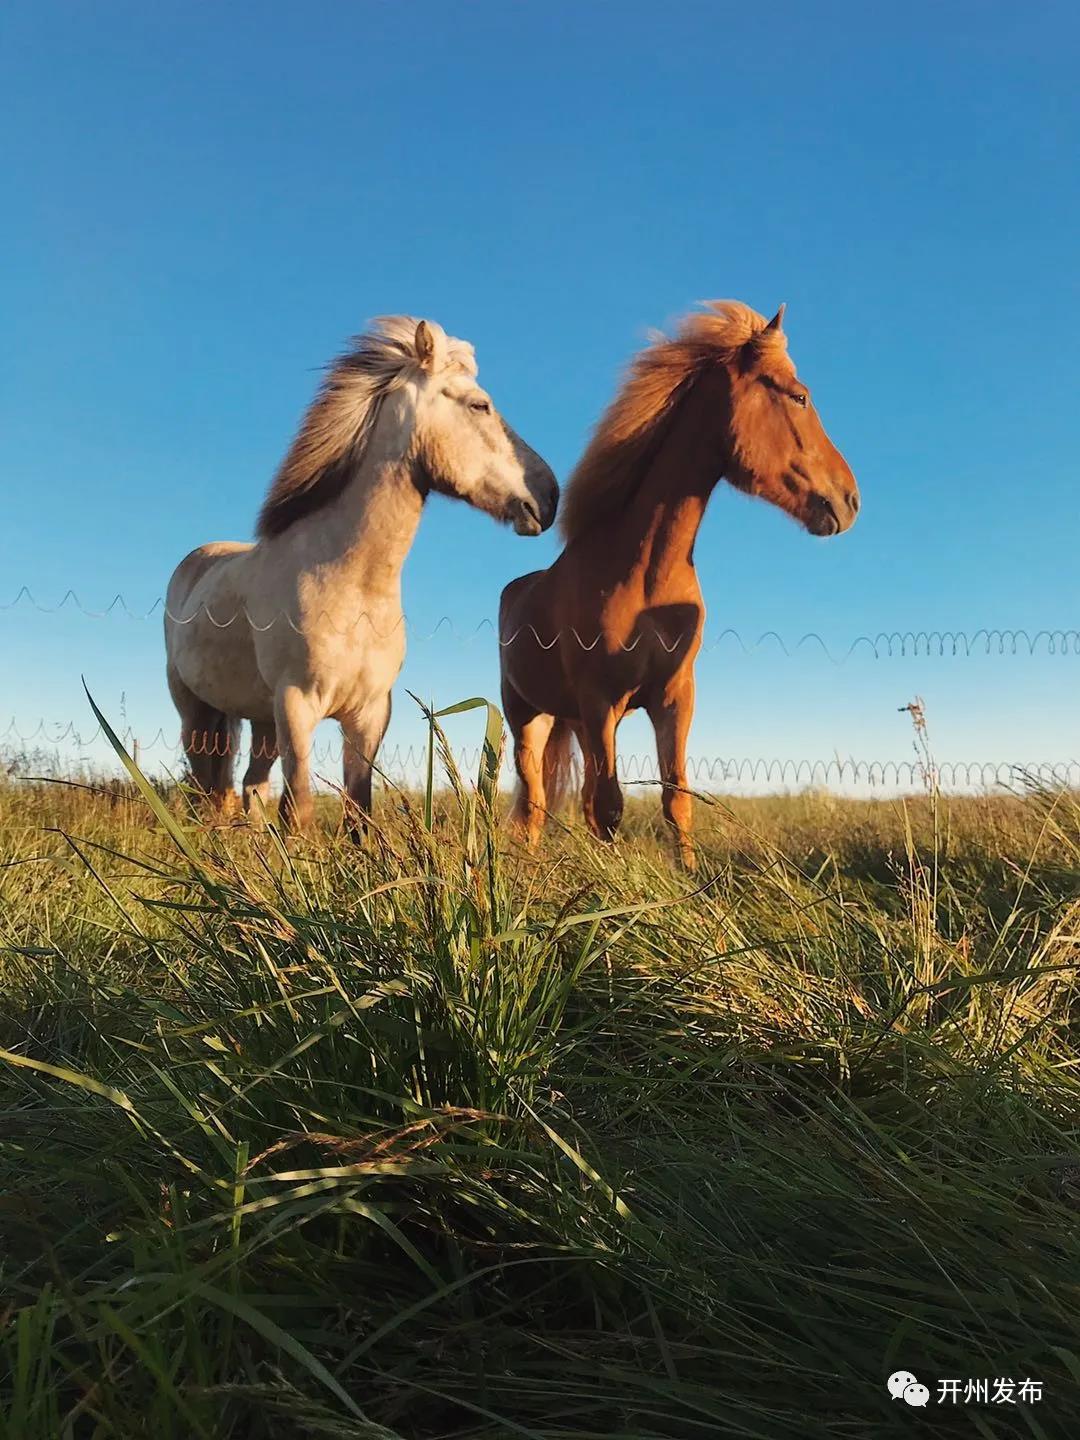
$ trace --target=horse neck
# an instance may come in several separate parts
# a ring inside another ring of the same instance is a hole
[[[662,588],[667,577],[692,565],[692,551],[709,499],[730,461],[729,416],[726,387],[721,387],[711,375],[694,379],[657,437],[655,452],[626,512],[623,529],[645,571],[647,588]]]
[[[384,426],[378,426],[353,474],[336,499],[310,517],[310,530],[303,546],[305,568],[318,568],[321,577],[338,587],[359,588],[370,594],[392,597],[400,594],[400,574],[416,534],[423,508],[423,494],[416,484],[411,460],[406,457],[399,435],[379,435]]]

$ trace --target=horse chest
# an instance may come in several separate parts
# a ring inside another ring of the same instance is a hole
[[[317,633],[309,632],[307,668],[320,687],[338,694],[350,702],[361,693],[372,693],[389,690],[400,672],[406,649],[403,619],[399,611],[397,617],[386,615],[364,616],[359,623],[350,627],[324,628]]]

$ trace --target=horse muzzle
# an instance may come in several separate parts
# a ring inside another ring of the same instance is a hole
[[[850,496],[838,497],[835,501],[820,494],[812,494],[809,498],[804,523],[809,533],[817,537],[828,538],[847,530],[854,524],[859,508],[858,491],[853,491]]]
[[[554,521],[559,499],[559,488],[553,477],[546,493],[539,496],[532,492],[527,498],[515,498],[507,505],[506,518],[519,536],[536,536],[547,530]]]

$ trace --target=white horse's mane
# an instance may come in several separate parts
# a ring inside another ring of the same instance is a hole
[[[339,495],[361,462],[375,427],[383,398],[418,376],[422,366],[416,346],[418,319],[399,315],[376,318],[368,331],[354,338],[350,349],[331,364],[289,450],[277,472],[260,511],[257,532],[261,539],[281,534],[300,519],[322,508]],[[435,322],[425,322],[434,345],[432,372],[456,371],[476,376],[477,368],[472,344],[449,336]]]

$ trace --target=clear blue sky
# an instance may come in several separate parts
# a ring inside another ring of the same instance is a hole
[[[863,490],[863,516],[846,538],[817,543],[766,507],[719,489],[697,549],[712,633],[816,630],[837,646],[878,629],[1080,626],[1075,577],[1080,541],[1076,423],[1080,352],[1077,12],[1072,5],[503,3],[97,4],[7,0],[0,21],[4,196],[0,603],[24,585],[52,604],[70,587],[94,609],[121,592],[136,611],[154,605],[178,557],[206,538],[248,538],[263,491],[316,384],[316,371],[369,316],[400,310],[430,316],[476,344],[483,380],[508,418],[566,476],[629,354],[701,297],[738,297],[767,312],[787,300],[792,351]],[[1076,754],[1080,659],[828,663],[764,651],[747,660],[727,644],[702,658],[696,754],[908,755],[909,729],[895,708],[920,690],[944,756],[1062,759]],[[148,731],[175,725],[164,687],[159,623],[43,616],[0,611],[0,724],[87,718],[80,671],[107,710]],[[478,513],[433,502],[405,574],[406,611],[418,636],[447,614],[466,635],[494,612],[502,583],[554,555],[554,539],[520,540]],[[497,687],[495,643],[487,630],[468,643],[414,640],[402,683],[445,702]],[[392,739],[418,735],[401,688]],[[648,742],[635,720],[625,748]]]

